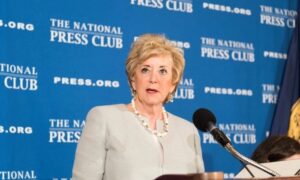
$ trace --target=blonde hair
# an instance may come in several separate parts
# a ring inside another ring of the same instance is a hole
[[[177,47],[169,40],[165,36],[156,34],[146,34],[137,38],[135,42],[132,45],[126,63],[126,72],[128,80],[132,90],[131,80],[134,76],[135,71],[138,65],[142,64],[145,61],[151,57],[158,56],[167,55],[171,55],[173,63],[172,70],[172,82],[176,87],[172,93],[173,94],[175,93],[178,85],[182,77],[185,65],[185,61],[182,49]]]

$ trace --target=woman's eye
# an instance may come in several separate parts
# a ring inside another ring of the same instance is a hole
[[[167,70],[165,69],[160,69],[160,74],[167,74]]]
[[[150,70],[147,68],[142,68],[141,71],[142,73],[146,73]]]

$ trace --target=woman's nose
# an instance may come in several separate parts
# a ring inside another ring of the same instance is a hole
[[[154,84],[152,83],[157,83],[157,75],[153,70],[150,75],[150,80],[149,78],[150,82],[151,83]]]

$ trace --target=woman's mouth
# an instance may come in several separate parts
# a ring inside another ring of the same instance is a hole
[[[148,88],[145,90],[149,93],[157,93],[158,91],[158,90],[150,88]]]

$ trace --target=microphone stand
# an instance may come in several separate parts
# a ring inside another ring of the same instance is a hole
[[[241,161],[244,165],[251,165],[267,173],[272,176],[279,176],[281,175],[276,172],[256,162],[244,156],[234,149],[234,147],[229,143],[227,143],[224,147],[235,157]]]

